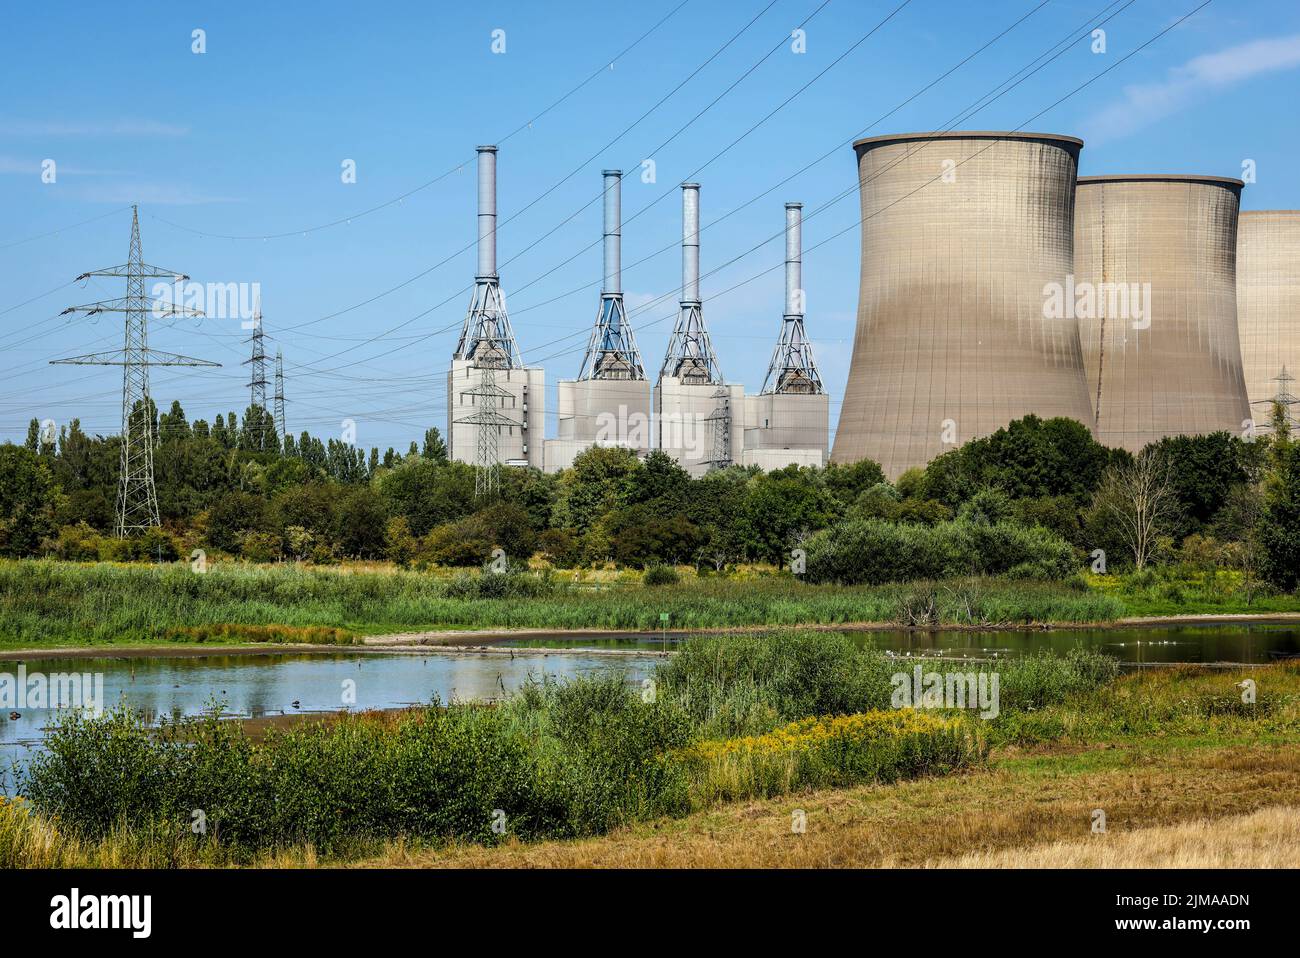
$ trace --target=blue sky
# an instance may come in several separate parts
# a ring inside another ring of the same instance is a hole
[[[139,202],[145,260],[210,283],[260,283],[268,348],[284,350],[289,429],[337,436],[343,418],[355,420],[358,444],[404,447],[430,424],[445,428],[446,371],[474,276],[474,145],[499,141],[499,271],[525,361],[547,367],[549,435],[554,433],[554,381],[575,376],[599,297],[601,168],[636,171],[652,156],[657,182],[624,178],[624,288],[647,368],[659,369],[680,281],[680,180],[701,181],[704,310],[726,378],[758,391],[781,320],[783,202],[803,201],[808,324],[836,414],[848,367],[857,294],[859,213],[851,137],[946,128],[966,108],[1109,8],[1104,54],[1087,38],[957,127],[1012,130],[1194,9],[1202,0],[1071,0],[909,1],[865,40],[861,39],[903,3],[842,0],[690,0],[637,43],[682,0],[366,4],[326,2],[307,4],[28,4],[4,10],[0,62],[8,95],[0,109],[0,438],[21,439],[32,416],[111,435],[120,428],[119,370],[47,365],[49,359],[120,346],[120,318],[55,317],[65,306],[123,295],[120,280],[65,285],[80,273],[126,261],[131,202]],[[1080,173],[1177,172],[1241,176],[1243,160],[1254,160],[1257,180],[1244,191],[1243,209],[1300,207],[1300,127],[1294,121],[1300,89],[1300,4],[1216,2],[1026,128],[1084,137]],[[153,370],[153,394],[161,406],[179,398],[192,419],[247,406],[246,332],[232,319],[152,323],[151,346],[222,362],[219,370]],[[876,121],[1031,11],[1033,15],[958,71],[882,121]],[[806,53],[791,50],[790,32],[806,20]],[[827,152],[831,156],[754,202],[750,202]],[[206,31],[206,53],[192,53],[194,29]],[[342,183],[343,161],[356,161],[356,183]],[[492,31],[505,30],[505,53],[492,52]],[[55,160],[56,182],[41,182],[45,159]],[[703,65],[669,100],[635,122]],[[761,121],[736,147],[710,160]]]

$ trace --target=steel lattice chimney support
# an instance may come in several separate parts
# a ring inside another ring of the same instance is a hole
[[[700,187],[698,183],[683,183],[683,270],[682,303],[700,303],[699,286],[699,191]]]
[[[603,170],[602,174],[604,178],[604,225],[603,242],[604,264],[602,292],[608,294],[621,294],[621,180],[622,172],[618,170]]]
[[[477,146],[478,200],[478,262],[477,277],[497,277],[496,249],[496,226],[497,214],[496,191],[496,159],[497,147],[493,145]]]
[[[804,312],[801,271],[801,217],[802,203],[790,202],[785,204],[786,216],[786,228],[785,289],[786,293],[785,316],[802,316]]]

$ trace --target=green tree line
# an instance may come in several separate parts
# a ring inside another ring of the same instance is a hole
[[[1005,570],[1008,563],[1046,578],[1102,552],[1116,569],[1181,559],[1243,569],[1292,590],[1300,564],[1300,453],[1280,417],[1270,437],[1250,440],[1225,433],[1165,439],[1135,455],[1100,445],[1078,421],[1027,416],[986,437],[968,442],[889,483],[875,462],[763,471],[735,466],[693,480],[673,459],[658,450],[641,459],[625,448],[595,447],[558,474],[505,466],[500,491],[489,499],[475,498],[473,467],[448,460],[446,444],[435,427],[405,451],[369,449],[304,433],[277,443],[269,417],[258,407],[192,421],[176,401],[164,415],[153,409],[155,470],[162,527],[134,540],[111,539],[120,451],[119,437],[89,436],[74,419],[51,437],[33,419],[25,445],[0,445],[0,554],[12,557],[49,556],[74,560],[176,559],[197,548],[254,561],[390,560],[405,565],[479,566],[498,548],[516,563],[538,555],[561,567],[611,562],[634,569],[674,562],[718,571],[742,561],[789,565],[793,550],[805,548],[811,560],[832,555],[830,579],[867,581],[900,573],[875,571],[862,555],[894,553],[880,569]]]

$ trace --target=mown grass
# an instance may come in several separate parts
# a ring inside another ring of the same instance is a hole
[[[214,565],[205,575],[192,572],[188,565],[86,564],[24,560],[0,562],[0,647],[18,648],[162,642],[201,636],[218,635],[223,627],[236,637],[242,627],[321,628],[360,634],[421,630],[486,629],[582,629],[659,630],[665,612],[671,629],[691,629],[862,623],[993,625],[1107,622],[1125,614],[1123,604],[1112,598],[1053,583],[1011,582],[988,579],[873,587],[813,586],[782,575],[746,580],[698,579],[652,588],[630,583],[591,586],[528,573],[448,578],[401,570],[344,572],[291,566]]]

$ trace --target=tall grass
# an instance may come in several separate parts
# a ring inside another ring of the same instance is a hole
[[[155,566],[22,561],[0,561],[0,645],[27,647],[160,641],[185,637],[185,630],[269,626],[334,629],[354,633],[413,630],[512,628],[658,630],[664,612],[672,629],[686,629],[874,622],[924,625],[948,623],[974,625],[1109,621],[1125,613],[1120,600],[1055,584],[981,579],[873,587],[814,586],[783,575],[748,581],[705,579],[648,588],[635,584],[596,586],[560,582],[528,573],[447,579],[404,570],[352,572],[283,566],[216,565],[205,574],[192,572],[187,564]]]
[[[655,669],[661,693],[675,700],[707,737],[757,736],[772,731],[778,724],[809,716],[843,715],[891,709],[894,674],[909,672],[915,663],[869,647],[861,649],[841,634],[794,630],[767,635],[701,636],[688,637],[675,655]],[[1068,697],[1103,687],[1118,675],[1118,661],[1095,651],[1074,648],[1062,657],[1046,653],[998,662],[934,663],[926,668],[965,673],[998,672],[1001,711],[1031,711],[1065,701]]]

